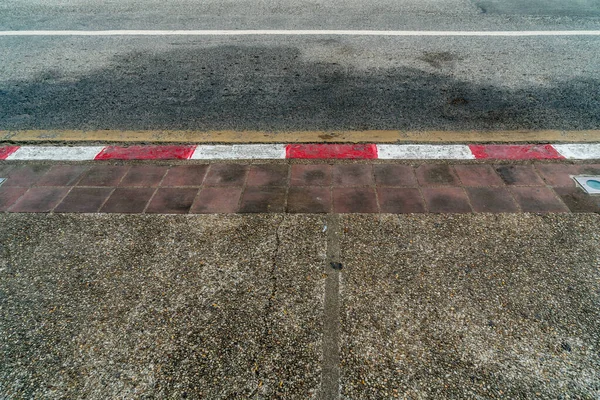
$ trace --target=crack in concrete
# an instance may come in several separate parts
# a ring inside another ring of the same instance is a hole
[[[286,218],[284,213],[275,230],[275,248],[271,260],[270,280],[271,284],[271,291],[268,297],[266,305],[262,314],[262,317],[264,329],[259,341],[259,347],[262,348],[267,346],[267,338],[271,333],[270,325],[268,317],[272,311],[273,305],[273,300],[277,293],[277,278],[276,274],[277,266],[277,260],[281,244],[280,230]],[[255,360],[255,375],[257,382],[257,386],[252,392],[249,397],[259,396],[259,391],[262,386],[261,373],[259,362]]]

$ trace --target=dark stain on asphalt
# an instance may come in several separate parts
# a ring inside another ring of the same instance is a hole
[[[220,46],[204,48],[183,45],[162,53],[132,53],[115,58],[107,67],[73,79],[63,79],[50,70],[29,81],[4,81],[0,83],[0,130],[32,129],[141,129],[250,130],[284,131],[289,130],[329,130],[400,129],[408,130],[523,129],[596,129],[600,127],[600,80],[582,78],[556,82],[544,87],[510,88],[458,80],[450,74],[405,67],[391,67],[382,72],[366,71],[331,63],[305,61],[298,48],[265,46]],[[442,66],[457,62],[451,53],[426,53],[423,60],[433,66]]]

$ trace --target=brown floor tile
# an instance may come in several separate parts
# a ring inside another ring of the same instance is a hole
[[[257,213],[280,212],[284,212],[285,208],[285,202],[286,188],[280,187],[256,187],[247,187],[243,194],[240,210],[241,213]]]
[[[546,183],[546,184],[557,187],[575,187],[576,185],[573,179],[568,175],[578,175],[580,169],[578,165],[560,164],[536,164],[535,167],[537,171]]]
[[[78,182],[78,186],[110,186],[112,187],[117,186],[129,168],[129,166],[98,165],[91,167],[81,180]]]
[[[248,186],[286,186],[288,181],[288,173],[289,167],[288,165],[274,164],[267,164],[265,165],[251,165],[249,173],[247,183]]]
[[[74,187],[54,210],[55,212],[74,213],[82,212],[85,213],[90,213],[97,212],[108,197],[113,189],[111,188],[84,188]]]
[[[109,198],[100,211],[104,213],[142,213],[155,190],[152,188],[117,188]]]
[[[79,179],[82,175],[89,167],[84,165],[55,165],[35,184],[38,186],[70,186],[76,184]]]
[[[486,186],[504,186],[504,182],[502,180],[490,165],[454,165],[454,168],[463,186],[477,187]]]
[[[374,189],[370,188],[333,188],[333,202],[334,212],[339,213],[374,213],[378,212],[377,202]]]
[[[146,213],[178,214],[183,214],[188,213],[198,192],[198,189],[192,188],[159,188],[146,210]]]
[[[164,166],[138,165],[133,165],[120,182],[119,186],[124,187],[157,187],[167,172],[168,167]]]
[[[424,186],[456,186],[460,185],[459,177],[451,166],[442,164],[425,164],[418,167],[415,171],[418,182]]]
[[[161,186],[165,187],[174,186],[201,186],[203,182],[209,165],[179,165],[171,167],[162,182]]]
[[[7,180],[1,185],[4,187],[10,186],[11,187],[30,187],[37,183],[41,178],[51,167],[47,165],[38,165],[35,164],[31,165],[16,166],[8,172]]]
[[[543,186],[544,184],[543,180],[538,176],[533,166],[531,165],[502,165],[498,166],[495,166],[495,170],[501,178],[507,185],[524,186]]]
[[[324,164],[318,165],[303,165],[295,164],[291,166],[291,185],[296,186],[330,186],[332,182],[332,166]]]
[[[374,171],[375,181],[378,186],[416,186],[417,183],[413,168],[412,166],[402,165],[381,164],[373,165]]]
[[[0,211],[5,211],[13,205],[27,190],[27,188],[21,187],[6,187],[0,186]]]
[[[447,188],[422,188],[423,195],[430,213],[466,213],[471,212],[471,208],[469,204],[468,198],[463,188],[456,188],[451,187]]]
[[[600,175],[600,164],[583,164],[579,165],[579,174],[584,175]]]
[[[233,213],[237,212],[240,198],[242,191],[242,187],[204,187],[200,191],[193,204],[190,210],[191,213]]]
[[[381,212],[384,213],[421,213],[426,212],[426,210],[423,199],[419,190],[415,188],[378,188],[377,190]]]
[[[243,186],[245,182],[249,167],[248,165],[236,164],[211,164],[204,182],[204,185],[209,186]]]
[[[15,204],[15,205],[8,210],[14,212],[49,212],[58,204],[67,193],[69,189],[68,187],[35,187],[29,189]]]
[[[557,198],[552,190],[546,187],[513,187],[510,189],[523,212],[532,212],[536,213],[541,212],[567,212],[568,210],[562,202]]]
[[[290,187],[288,194],[288,212],[293,213],[327,213],[331,211],[331,190],[327,187]]]
[[[344,164],[342,165],[333,165],[332,169],[333,177],[333,186],[367,186],[374,185],[373,172],[373,166],[366,164]]]
[[[3,164],[1,163],[2,161],[0,160],[0,178],[5,178],[8,176],[9,172],[15,168],[15,166],[10,164]]]
[[[578,187],[558,187],[554,189],[570,210],[572,212],[577,213],[596,212],[596,213],[600,212],[600,196],[591,196]]]
[[[498,213],[518,212],[519,209],[510,192],[504,187],[494,187],[490,188],[486,187],[470,187],[465,189],[470,199],[471,204],[475,212]]]

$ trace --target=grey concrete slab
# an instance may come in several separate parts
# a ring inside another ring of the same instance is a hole
[[[326,252],[322,217],[269,215],[245,216],[176,216],[36,215],[2,214],[0,220],[0,398],[241,398],[309,398],[316,395],[321,379],[322,315],[325,278],[323,268]]]
[[[533,399],[597,399],[600,395],[600,270],[600,217],[596,215],[482,215],[473,216],[441,215],[388,217],[345,216],[341,223],[343,234],[340,243],[344,268],[341,273],[341,389],[343,398],[477,399],[490,398]]]

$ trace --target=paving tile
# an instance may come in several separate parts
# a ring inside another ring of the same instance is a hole
[[[581,189],[577,187],[556,187],[554,190],[571,211],[577,213],[596,212],[596,213],[600,212],[600,196],[590,196]]]
[[[543,212],[567,212],[568,210],[564,204],[558,199],[552,190],[546,187],[512,187],[511,190],[517,202],[520,206],[523,212],[534,212],[538,213]]]
[[[13,205],[27,190],[27,188],[21,187],[6,187],[0,186],[0,211],[5,211]]]
[[[70,186],[76,184],[79,179],[82,175],[89,167],[84,165],[56,165],[51,167],[49,171],[44,175],[41,178],[36,184],[38,186]]]
[[[8,172],[7,180],[1,186],[22,187],[30,187],[37,183],[41,178],[51,167],[47,165],[29,165],[17,166]]]
[[[331,211],[331,190],[327,187],[296,187],[290,187],[288,194],[288,202],[287,211],[291,213],[327,213]]]
[[[422,188],[422,192],[429,211],[435,213],[466,213],[471,212],[471,208],[469,204],[468,198],[463,188],[458,188],[449,187],[445,188]]]
[[[475,187],[490,186],[504,186],[504,182],[502,180],[490,165],[454,165],[454,168],[463,186]]]
[[[418,182],[424,186],[457,186],[461,184],[456,173],[452,167],[448,165],[438,164],[425,164],[418,167],[415,171]]]
[[[288,165],[274,164],[267,164],[265,165],[251,165],[249,173],[247,183],[248,186],[286,186],[288,181],[288,173],[289,167]]]
[[[202,185],[209,165],[180,165],[171,167],[162,182],[161,186],[165,187],[174,186],[195,186],[197,187]]]
[[[0,160],[0,178],[5,178],[8,176],[9,172],[15,168],[15,165],[7,164],[2,164]]]
[[[579,165],[579,174],[584,175],[600,175],[600,164],[583,164]]]
[[[538,176],[533,166],[534,165],[501,165],[494,168],[505,184],[519,186],[543,186],[544,184],[543,180]]]
[[[54,210],[56,212],[75,213],[79,212],[90,213],[97,212],[108,197],[113,189],[111,188],[84,188],[74,187]]]
[[[261,187],[255,186],[253,187],[247,187],[243,194],[240,209],[240,213],[257,213],[280,212],[284,212],[285,208],[285,202],[286,188],[280,187]]]
[[[378,164],[373,166],[374,170],[375,181],[378,186],[416,186],[417,183],[413,168],[412,166],[402,165]]]
[[[465,189],[469,197],[474,212],[496,213],[513,212],[519,212],[519,209],[510,192],[504,187],[470,187]]]
[[[35,187],[29,189],[15,204],[15,205],[8,210],[14,212],[49,212],[58,204],[67,193],[69,189],[68,187]]]
[[[112,187],[117,186],[130,167],[128,166],[99,165],[91,167],[81,180],[76,184],[79,186],[108,186]]]
[[[555,187],[576,187],[576,184],[570,175],[576,175],[581,174],[581,170],[580,166],[574,165],[552,164],[547,164],[543,165],[539,164],[536,167],[537,172],[548,185]]]
[[[378,212],[376,196],[375,192],[373,188],[333,188],[333,202],[334,212],[339,213],[374,213]]]
[[[352,164],[350,165],[333,165],[332,169],[333,177],[333,186],[369,186],[374,184],[373,173],[373,166],[365,164]]]
[[[291,180],[290,184],[293,186],[330,186],[332,181],[332,166],[327,164],[311,165],[303,165],[295,164],[291,166]]]
[[[183,214],[188,213],[198,192],[198,189],[192,188],[159,188],[150,203],[145,213]]]
[[[157,187],[167,172],[168,167],[164,166],[138,165],[133,165],[120,182],[119,186],[124,187]]]
[[[236,164],[211,164],[204,182],[205,185],[210,186],[243,186],[245,182],[249,167],[248,165]]]
[[[538,173],[547,184],[556,187],[575,187],[576,185],[574,181],[569,175],[578,175],[580,172],[580,166],[576,165],[562,164],[536,164],[535,167]]]
[[[191,213],[234,213],[238,211],[238,206],[242,191],[242,187],[203,187],[200,191],[193,204],[190,210]]]
[[[377,190],[381,212],[384,213],[421,213],[426,212],[426,210],[422,196],[419,190],[415,188],[378,188]]]
[[[117,188],[108,199],[100,211],[104,213],[142,213],[155,191],[153,188]]]

